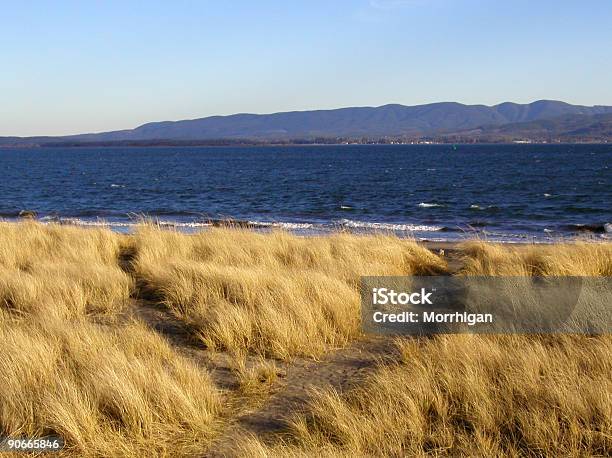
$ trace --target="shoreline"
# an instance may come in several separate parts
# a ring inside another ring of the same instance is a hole
[[[433,142],[425,141],[421,142],[393,143],[376,142],[366,143],[233,143],[221,144],[198,142],[191,144],[170,142],[125,144],[118,142],[106,143],[102,142],[78,143],[58,143],[54,142],[46,143],[32,143],[0,144],[0,149],[10,149],[67,148],[73,149],[78,148],[192,148],[232,148],[289,147],[293,148],[306,147],[353,147],[376,146],[401,147],[420,146],[466,146],[493,145],[497,146],[546,145],[556,146],[573,145],[612,145],[611,141],[592,141],[558,142],[533,140],[528,142],[506,141],[494,142],[490,141],[460,142]]]
[[[461,243],[480,242],[512,246],[521,246],[538,245],[545,246],[576,243],[612,243],[612,238],[606,233],[585,232],[572,235],[565,234],[554,237],[538,237],[527,234],[515,235],[504,238],[496,238],[486,231],[478,232],[454,232],[462,236],[452,237],[440,236],[448,231],[425,231],[439,236],[425,237],[422,231],[398,230],[385,227],[384,223],[379,227],[373,222],[374,227],[355,227],[338,225],[315,228],[309,223],[258,222],[236,220],[217,220],[185,222],[181,221],[163,221],[145,218],[128,222],[108,221],[101,218],[94,220],[87,220],[75,218],[4,218],[0,217],[0,223],[19,224],[31,222],[43,225],[55,225],[64,227],[108,229],[112,232],[125,235],[133,234],[135,229],[144,225],[151,225],[163,230],[174,231],[183,234],[189,235],[216,228],[246,230],[264,234],[279,231],[299,237],[327,237],[337,234],[346,234],[360,236],[386,235],[416,242],[432,251],[449,250],[456,250]],[[414,226],[407,224],[403,225],[389,224],[387,226]]]

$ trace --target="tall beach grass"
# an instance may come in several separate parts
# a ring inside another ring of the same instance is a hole
[[[611,337],[562,336],[550,337],[528,336],[496,336],[457,335],[423,339],[403,339],[398,341],[402,362],[382,366],[359,387],[343,394],[330,387],[316,393],[305,412],[290,419],[287,431],[272,445],[253,437],[235,446],[235,456],[286,457],[326,456],[333,457],[366,456],[533,456],[610,456],[612,449],[612,343]]]
[[[342,346],[358,335],[360,322],[359,282],[362,275],[426,275],[446,272],[446,262],[414,242],[389,236],[359,236],[340,234],[324,237],[303,238],[280,232],[265,234],[233,229],[215,229],[190,236],[143,226],[134,237],[135,249],[134,272],[146,291],[158,299],[179,318],[185,321],[208,348],[235,352],[248,351],[284,359],[296,356],[318,356],[327,349]]]
[[[0,436],[37,438],[49,435],[60,435],[67,445],[62,454],[73,456],[190,456],[205,449],[214,434],[215,418],[221,407],[220,395],[206,373],[172,349],[166,341],[137,322],[108,327],[81,320],[68,321],[55,319],[14,320],[5,318],[0,324],[0,387]]]
[[[207,372],[150,325],[129,318],[136,307],[161,305],[187,326],[201,351],[227,351],[242,359],[247,352],[260,355],[257,366],[237,365],[238,396],[259,396],[277,382],[278,368],[268,357],[290,360],[297,357],[317,358],[362,336],[360,332],[359,288],[361,275],[449,275],[447,262],[418,243],[386,235],[358,236],[340,233],[327,237],[297,237],[280,231],[266,234],[240,229],[216,229],[188,235],[144,225],[132,236],[100,230],[28,223],[0,225],[0,435],[34,437],[54,433],[66,439],[65,456],[203,456],[222,428],[233,421],[223,409],[227,393],[216,387]],[[397,340],[398,361],[381,365],[357,387],[345,393],[328,387],[315,394],[304,412],[294,414],[281,439],[242,438],[234,444],[235,455],[266,456],[460,456],[609,456],[612,452],[612,340],[611,336],[477,336],[461,335]],[[548,246],[505,246],[472,241],[458,247],[463,265],[458,275],[547,275],[612,276],[612,245],[579,243]]]
[[[72,318],[89,314],[113,315],[125,307],[133,284],[132,279],[122,271],[118,263],[122,240],[118,235],[108,230],[100,229],[90,230],[54,225],[44,225],[33,222],[27,222],[19,224],[0,223],[0,307],[18,313],[35,314],[47,317]]]

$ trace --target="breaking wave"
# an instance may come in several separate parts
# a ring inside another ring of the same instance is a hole
[[[312,229],[316,227],[316,225],[312,223],[306,223],[284,222],[268,222],[252,221],[248,221],[248,225],[255,227],[260,227],[264,228],[268,227],[275,228],[279,228],[289,230],[301,230]]]
[[[341,227],[352,228],[378,230],[403,231],[408,232],[428,232],[443,231],[447,229],[443,226],[429,225],[407,224],[384,223],[372,222],[366,222],[344,219],[337,222]]]

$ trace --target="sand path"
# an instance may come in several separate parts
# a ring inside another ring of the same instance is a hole
[[[332,386],[341,393],[359,384],[380,365],[396,360],[398,356],[392,339],[384,336],[361,336],[346,347],[329,351],[321,359],[296,358],[288,362],[275,361],[279,374],[274,382],[262,392],[248,395],[240,391],[232,356],[226,353],[206,350],[202,344],[193,337],[193,333],[185,323],[173,316],[171,312],[141,288],[136,289],[129,308],[128,316],[141,320],[165,338],[181,354],[189,358],[209,373],[215,383],[225,394],[225,410],[220,421],[219,434],[209,449],[202,455],[206,457],[221,457],[236,456],[235,447],[246,435],[254,435],[264,442],[272,442],[282,434],[290,417],[306,409],[309,399],[316,390]],[[452,271],[457,271],[460,266],[454,246],[433,244],[430,249],[436,252],[443,248]],[[133,274],[131,267],[133,252],[124,252],[120,258],[120,264],[127,273]],[[255,358],[247,357],[247,366],[257,363]]]

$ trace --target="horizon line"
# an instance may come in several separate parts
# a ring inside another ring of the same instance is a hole
[[[53,137],[56,138],[119,132],[130,131],[150,124],[183,122],[188,121],[195,121],[212,118],[225,118],[235,116],[247,115],[254,116],[271,116],[279,114],[334,111],[349,109],[372,109],[396,106],[410,108],[415,107],[448,104],[455,104],[473,107],[484,107],[493,108],[505,104],[524,105],[530,105],[541,102],[553,102],[589,108],[600,107],[611,107],[612,105],[598,104],[588,105],[571,103],[556,99],[538,99],[530,102],[523,103],[508,101],[508,100],[490,105],[482,103],[465,103],[447,100],[447,101],[432,102],[409,105],[391,102],[380,105],[364,105],[344,106],[332,108],[316,108],[266,112],[238,112],[227,114],[222,114],[212,115],[190,118],[182,118],[171,120],[153,120],[138,124],[134,127],[119,129],[92,131],[69,134],[25,135],[0,135],[0,138],[17,138],[21,139]]]

